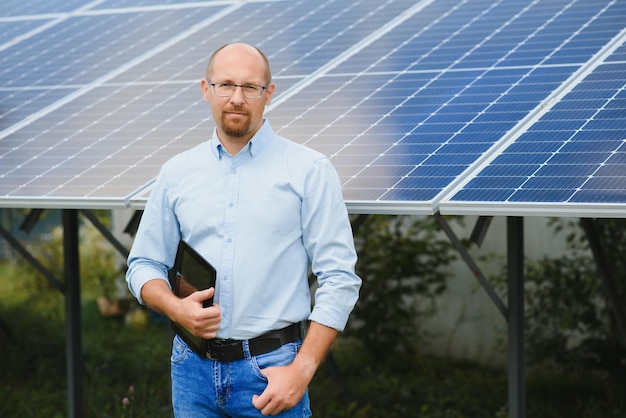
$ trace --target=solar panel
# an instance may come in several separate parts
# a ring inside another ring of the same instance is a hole
[[[278,132],[328,153],[340,173],[348,206],[353,212],[406,211],[432,213],[437,210],[438,199],[465,171],[483,156],[522,119],[531,112],[621,29],[618,18],[604,18],[608,10],[591,11],[589,6],[566,8],[564,3],[537,4],[538,12],[525,5],[512,2],[482,3],[478,2],[446,3],[434,2],[382,35],[299,93],[299,100],[290,100],[271,112],[270,119],[283,123]],[[598,24],[595,50],[579,50],[578,37],[582,31],[570,30],[573,22],[581,26]],[[578,51],[577,62],[565,61],[556,52],[571,49]],[[411,144],[435,145],[434,149],[403,152]],[[531,54],[535,44],[550,45],[549,53]],[[568,32],[563,31],[561,21],[568,23]],[[535,42],[546,35],[547,42]],[[361,145],[358,154],[352,150]]]
[[[475,174],[447,200],[441,203],[441,212],[459,214],[476,213],[485,214],[506,214],[555,216],[564,214],[583,217],[626,217],[626,117],[626,30],[617,41],[620,46],[558,102]]]
[[[567,81],[596,59],[595,55],[619,36],[626,13],[624,2],[570,1],[536,1],[528,4],[511,0],[415,1],[410,0],[197,2],[106,0],[82,4],[58,1],[35,2],[27,9],[17,1],[4,2],[0,7],[0,51],[0,206],[45,207],[143,207],[158,169],[171,155],[207,140],[214,125],[197,86],[211,51],[227,41],[245,41],[259,46],[271,59],[277,92],[267,114],[274,129],[280,134],[327,154],[339,172],[348,209],[355,213],[436,213],[440,201],[508,143],[514,130],[540,110],[547,99]],[[613,133],[625,131],[617,118],[619,97],[608,98],[595,90],[619,89],[619,72],[602,73],[599,66],[594,73],[603,80],[587,81],[588,107],[579,99],[564,108],[553,107],[554,120],[537,121],[536,130],[548,123],[551,138],[564,137],[585,119],[587,130],[596,123]],[[624,60],[614,54],[603,64],[616,69]],[[501,179],[491,185],[482,185],[499,197]],[[602,105],[604,114],[588,115]],[[513,160],[510,170],[520,171]],[[584,94],[575,87],[570,94]]]

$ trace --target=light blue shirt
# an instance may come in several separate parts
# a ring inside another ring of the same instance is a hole
[[[162,166],[148,201],[129,256],[127,279],[130,291],[143,304],[139,291],[146,282],[156,278],[167,281],[167,272],[173,264],[179,239],[184,239],[213,265],[218,272],[215,301],[222,309],[222,321],[217,336],[221,338],[249,339],[271,330],[279,329],[296,322],[308,319],[338,330],[343,330],[358,297],[361,280],[354,272],[357,255],[338,176],[330,161],[320,153],[276,135],[267,120],[247,145],[235,156],[228,155],[214,131],[212,139],[174,157]],[[308,276],[309,265],[318,282],[312,312]]]

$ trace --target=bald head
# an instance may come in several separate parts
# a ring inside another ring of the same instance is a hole
[[[269,61],[265,54],[261,50],[254,46],[244,43],[230,43],[222,46],[213,52],[208,62],[205,74],[207,79],[211,79],[214,73],[214,66],[216,59],[222,58],[222,55],[228,55],[229,57],[238,56],[257,56],[262,62],[262,67],[264,68],[264,72],[263,76],[266,83],[271,81],[271,73]]]

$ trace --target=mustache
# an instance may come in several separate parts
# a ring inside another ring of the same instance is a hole
[[[227,109],[224,109],[224,112],[229,113],[238,113],[248,115],[249,112],[242,106],[234,106]]]

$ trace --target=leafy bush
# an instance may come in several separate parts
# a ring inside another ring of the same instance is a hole
[[[91,223],[86,222],[81,217],[80,228],[80,249],[79,253],[80,257],[79,263],[82,291],[89,296],[99,296],[112,297],[117,295],[120,284],[121,273],[116,263],[116,255],[112,246]],[[63,283],[63,267],[64,263],[63,254],[63,227],[55,226],[50,231],[34,236],[27,246],[29,251],[43,266],[47,268],[54,277]],[[17,258],[17,264],[35,278],[32,284],[42,291],[51,288],[51,284],[22,258]],[[108,217],[103,214],[103,223],[108,223]]]
[[[358,254],[357,273],[362,277],[363,281],[359,300],[351,316],[351,321],[346,331],[346,335],[353,336],[364,344],[377,357],[393,355],[398,350],[411,350],[415,345],[415,341],[418,331],[419,318],[433,313],[434,305],[429,302],[446,289],[446,276],[441,269],[455,258],[455,253],[450,243],[441,237],[438,227],[432,217],[424,218],[410,218],[403,216],[375,215],[369,217],[354,236]]]
[[[566,239],[568,251],[565,255],[555,258],[545,257],[537,261],[527,260],[525,273],[526,343],[527,360],[529,365],[552,365],[566,372],[575,372],[585,370],[595,370],[617,379],[626,379],[626,348],[623,335],[615,320],[608,294],[598,273],[598,267],[589,247],[589,241],[580,225],[570,220],[554,219],[550,222],[556,232],[569,231]],[[626,297],[626,260],[623,256],[626,251],[626,220],[597,219],[592,221],[607,259],[611,261],[606,266],[614,278],[619,301]]]

